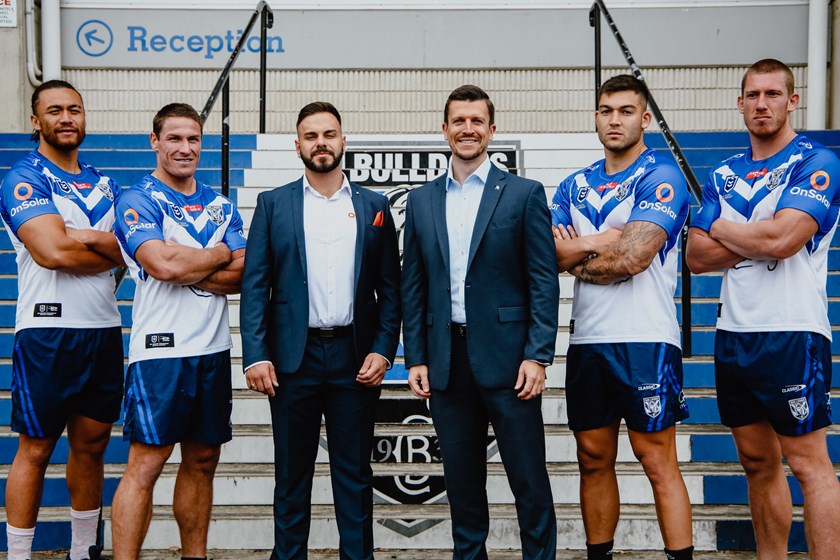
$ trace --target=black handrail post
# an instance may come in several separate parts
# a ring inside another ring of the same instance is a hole
[[[681,233],[681,287],[682,291],[681,296],[681,309],[683,341],[682,342],[682,354],[684,358],[688,358],[692,356],[692,325],[691,292],[691,273],[687,265],[686,254],[686,250],[690,225],[690,212]]]
[[[595,41],[594,46],[595,65],[594,66],[595,92],[595,108],[597,111],[599,104],[599,99],[598,95],[601,85],[601,72],[602,68],[601,63],[601,13],[600,8],[596,2],[590,7],[589,18],[590,26],[594,28]]]
[[[230,156],[230,79],[228,78],[224,84],[222,92],[222,121],[221,126],[222,146],[222,161],[221,165],[222,181],[221,190],[223,196],[228,197],[230,184],[230,164],[229,160]]]
[[[266,105],[267,57],[267,29],[273,27],[273,13],[266,3],[261,12],[261,39],[260,62],[260,72],[259,76],[260,82],[260,103],[259,126],[259,132],[264,135],[266,128]]]

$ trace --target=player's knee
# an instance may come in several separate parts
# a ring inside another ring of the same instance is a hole
[[[745,472],[749,476],[774,475],[782,469],[781,458],[774,453],[761,452],[759,449],[747,449],[749,450],[740,449],[738,453],[739,460]]]
[[[833,485],[836,481],[836,477],[830,460],[826,457],[818,456],[792,455],[786,458],[792,473],[797,479],[802,487],[807,490],[809,486],[819,485],[828,482]]]
[[[580,471],[582,475],[587,475],[614,469],[615,463],[615,455],[611,453],[605,453],[604,450],[578,446],[577,455]]]
[[[50,439],[21,437],[19,443],[17,454],[17,458],[30,464],[36,466],[44,466],[48,464],[56,444],[56,440]]]
[[[182,463],[183,467],[201,474],[212,476],[214,473],[220,457],[220,449],[217,447],[211,447],[191,448],[187,453],[182,448]]]
[[[678,465],[674,457],[669,454],[652,452],[652,453],[637,454],[637,457],[640,462],[647,477],[653,486],[668,484],[680,476]]]

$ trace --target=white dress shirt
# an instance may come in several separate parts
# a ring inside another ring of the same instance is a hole
[[[461,185],[453,178],[451,160],[447,174],[445,203],[449,250],[451,301],[451,321],[457,323],[466,323],[465,298],[465,280],[472,236],[478,210],[483,192],[492,164],[488,156],[484,161]]]
[[[355,252],[357,234],[356,219],[349,182],[345,175],[341,188],[329,199],[317,192],[303,175],[303,217],[309,301],[309,327],[336,327],[350,325],[353,320]]]

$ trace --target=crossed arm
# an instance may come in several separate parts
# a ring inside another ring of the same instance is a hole
[[[634,221],[627,224],[623,231],[614,229],[588,236],[578,236],[571,226],[555,229],[555,245],[559,270],[567,271],[582,281],[602,285],[623,281],[646,270],[667,240],[667,232],[660,226],[651,222]]]
[[[198,249],[156,239],[152,239],[141,244],[135,252],[135,258],[151,276],[160,281],[183,285],[195,285],[207,279],[212,282],[220,279],[210,280],[211,275],[229,266],[232,262],[233,256],[226,244],[219,242],[212,248]],[[243,252],[240,257],[244,257],[244,250],[239,250]],[[241,281],[241,271],[239,277]]]
[[[85,275],[98,274],[124,264],[116,237],[110,232],[67,228],[61,216],[57,214],[45,214],[32,218],[21,225],[17,232],[18,237],[23,243],[36,263],[43,268],[72,274]]]

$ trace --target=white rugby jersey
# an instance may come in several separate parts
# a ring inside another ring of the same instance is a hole
[[[648,148],[625,170],[612,176],[606,173],[603,160],[573,174],[561,183],[551,205],[553,225],[571,225],[581,237],[612,229],[623,229],[627,223],[634,221],[651,222],[663,228],[668,234],[667,240],[646,270],[628,280],[600,286],[575,279],[570,344],[633,342],[665,342],[681,347],[674,299],[677,277],[678,239],[687,216],[689,197],[685,181],[677,166]]]
[[[80,173],[74,174],[63,171],[34,149],[10,169],[0,188],[0,214],[16,253],[19,293],[16,312],[15,332],[32,327],[99,328],[121,326],[121,320],[115,300],[113,271],[108,271],[93,275],[77,275],[43,268],[37,264],[17,235],[19,227],[30,219],[47,214],[58,214],[69,228],[110,231],[114,223],[114,205],[121,191],[115,182],[92,167],[79,161]]]
[[[210,248],[223,241],[232,252],[246,245],[241,218],[233,202],[213,191],[210,187],[196,181],[196,192],[188,197],[170,188],[152,176],[148,175],[124,193],[117,207],[116,234],[137,286],[133,305],[133,322],[129,348],[129,362],[159,358],[176,358],[210,354],[229,349],[232,345],[229,328],[226,296],[214,294],[194,287],[158,281],[149,274],[135,258],[135,252],[142,243],[153,239],[173,242],[197,249]]]
[[[753,160],[751,149],[727,159],[711,172],[704,187],[702,208],[690,225],[708,231],[718,217],[742,224],[772,219],[776,212],[785,208],[793,208],[808,213],[818,223],[818,231],[797,254],[782,260],[746,260],[724,271],[721,293],[721,303],[717,325],[719,329],[738,332],[787,331],[807,331],[820,333],[831,340],[831,329],[827,314],[826,282],[828,249],[836,227],[840,205],[840,161],[831,151],[800,134],[776,155],[763,160]]]

